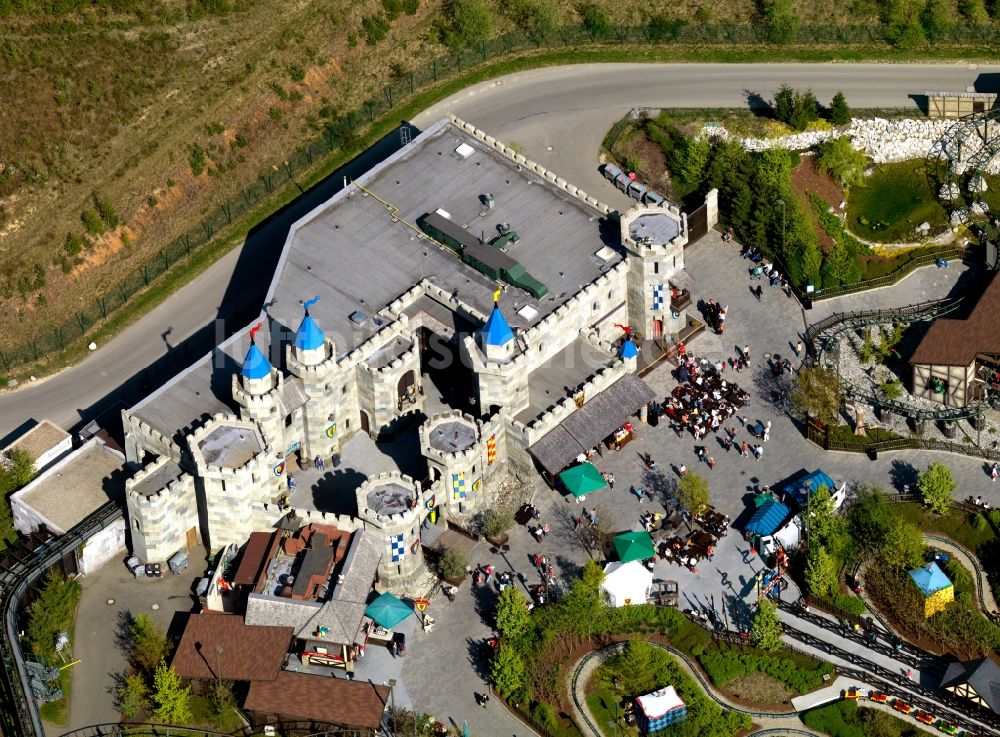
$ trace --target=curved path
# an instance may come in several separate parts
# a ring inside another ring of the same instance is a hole
[[[986,574],[981,567],[977,556],[964,547],[947,537],[935,534],[924,533],[924,540],[929,546],[937,548],[954,556],[968,569],[972,571],[977,600],[981,611],[984,615],[995,618],[998,612],[997,604]]]
[[[647,641],[652,645],[668,652],[673,655],[685,672],[698,683],[707,696],[723,708],[749,715],[761,729],[761,734],[788,734],[819,735],[823,734],[811,730],[802,725],[797,712],[780,712],[752,711],[730,701],[710,684],[698,669],[692,666],[685,654],[670,646],[655,642]],[[573,667],[570,685],[572,700],[572,708],[577,724],[588,728],[594,737],[605,737],[597,725],[597,720],[591,712],[586,702],[586,687],[594,673],[612,652],[623,647],[625,643],[616,643],[587,654]]]
[[[619,64],[554,67],[514,74],[468,88],[426,110],[413,121],[420,127],[451,112],[508,141],[516,141],[530,156],[616,208],[631,203],[595,171],[600,142],[610,126],[631,108],[643,106],[706,107],[740,107],[751,92],[767,97],[784,81],[800,88],[810,87],[822,101],[828,99],[840,88],[855,107],[915,106],[909,96],[930,89],[963,90],[982,73],[997,72],[1000,68],[951,63],[912,65],[880,64]],[[47,417],[67,428],[94,417],[132,377],[172,353],[168,345],[175,345],[197,335],[188,353],[176,360],[173,372],[205,352],[239,325],[225,325],[217,336],[211,324],[219,306],[232,299],[231,311],[249,310],[255,314],[270,274],[251,274],[233,291],[230,284],[238,262],[263,255],[249,252],[282,243],[290,223],[280,215],[268,225],[267,244],[243,244],[219,260],[204,273],[78,365],[42,382],[0,395],[0,439],[30,419]],[[254,277],[262,280],[260,285],[249,283]]]

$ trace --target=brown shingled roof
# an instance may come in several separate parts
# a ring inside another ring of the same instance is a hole
[[[237,585],[252,586],[256,583],[273,553],[272,546],[272,541],[276,539],[277,532],[252,532],[244,549],[240,561],[232,582]]]
[[[274,681],[259,681],[252,683],[244,703],[244,709],[269,714],[275,714],[292,719],[315,720],[338,726],[362,729],[377,729],[390,694],[390,687],[359,681],[350,681],[345,679],[281,671]]]
[[[969,316],[966,320],[940,318],[935,320],[921,341],[910,360],[910,364],[961,366],[969,366],[978,354],[1000,354],[1000,274],[995,274]]]
[[[178,674],[184,678],[215,679],[217,666],[221,679],[239,681],[272,681],[277,677],[295,631],[290,627],[254,626],[245,624],[242,616],[217,614],[195,614],[189,618],[171,665]],[[216,646],[222,646],[222,651],[217,654]],[[215,661],[218,654],[218,667]]]

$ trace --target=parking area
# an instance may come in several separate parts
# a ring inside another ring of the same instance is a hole
[[[193,590],[197,576],[201,571],[201,561],[192,559],[189,569],[179,576],[164,572],[161,578],[133,578],[120,558],[109,562],[92,575],[82,578],[82,593],[77,613],[73,656],[81,662],[73,667],[72,692],[68,727],[47,727],[47,734],[58,735],[85,726],[119,721],[114,702],[114,690],[117,685],[117,677],[125,671],[127,664],[123,644],[119,640],[121,623],[131,614],[145,613],[151,616],[156,624],[172,633],[183,620],[174,620],[178,613],[187,614],[195,601]]]

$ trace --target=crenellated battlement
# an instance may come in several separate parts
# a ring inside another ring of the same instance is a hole
[[[483,452],[482,445],[484,424],[470,415],[459,410],[455,410],[450,412],[436,413],[426,420],[418,429],[422,454],[429,459],[437,462],[444,466],[467,463],[477,460],[481,457]],[[449,451],[437,449],[431,444],[430,433],[438,426],[445,422],[461,422],[474,430],[475,439],[469,448],[458,451]]]
[[[270,389],[261,393],[254,393],[244,388],[240,376],[235,373],[231,376],[232,395],[234,400],[253,414],[265,414],[277,405],[279,393],[283,385],[284,378],[282,373],[276,369],[271,368],[272,384]]]
[[[418,482],[408,475],[397,472],[382,472],[365,480],[356,491],[359,516],[379,528],[388,527],[406,526],[414,523],[422,512],[422,507],[425,493]],[[367,496],[372,489],[388,484],[394,484],[413,490],[414,507],[400,512],[387,515],[378,513],[367,507]]]
[[[217,413],[204,425],[193,432],[189,437],[190,451],[200,475],[204,476],[210,468],[212,477],[233,480],[245,476],[266,461],[265,456],[269,447],[265,441],[260,429],[255,422],[244,420],[228,414]],[[241,429],[253,435],[259,450],[253,451],[248,459],[236,466],[227,466],[211,462],[204,454],[202,445],[217,429],[226,428]]]
[[[323,346],[324,358],[320,362],[313,364],[307,364],[298,359],[296,350],[292,344],[287,344],[285,348],[286,365],[290,373],[302,379],[306,382],[321,383],[333,374],[338,367],[335,355],[335,346],[330,340],[326,339]]]
[[[351,532],[364,528],[363,520],[349,515],[295,508],[296,517],[302,520],[302,526],[314,523],[320,523],[330,525],[342,530]],[[259,528],[267,528],[272,527],[289,512],[288,507],[270,503],[254,502],[250,504],[255,520],[261,524],[254,525]]]

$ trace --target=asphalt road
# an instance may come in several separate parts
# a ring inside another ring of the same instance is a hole
[[[614,207],[628,205],[628,201],[601,178],[596,168],[598,147],[607,129],[632,107],[735,107],[767,97],[784,81],[798,88],[810,87],[823,102],[841,88],[853,107],[875,107],[917,107],[911,96],[930,90],[963,90],[983,74],[1000,72],[1000,66],[856,64],[720,65],[690,64],[615,64],[558,67],[520,73],[473,86],[431,107],[413,121],[420,128],[450,112],[523,149],[525,153]],[[288,226],[316,203],[335,192],[342,175],[338,171],[251,235],[243,247],[224,256],[209,270],[77,366],[48,379],[0,395],[0,440],[33,419],[48,418],[68,429],[90,419],[122,397],[128,402],[209,350],[228,331],[238,329],[258,311]],[[233,318],[216,326],[217,318]]]

